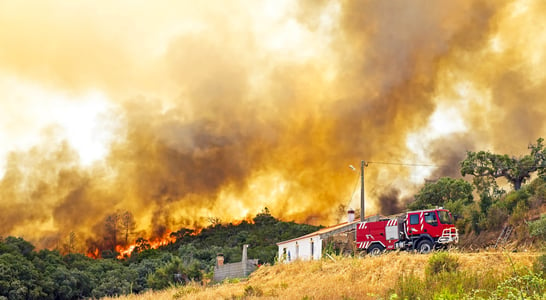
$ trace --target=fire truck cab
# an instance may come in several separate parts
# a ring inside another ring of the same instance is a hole
[[[375,255],[387,250],[415,250],[421,253],[427,253],[435,249],[445,247],[450,244],[458,243],[458,232],[454,225],[453,218],[448,210],[441,208],[431,209],[408,212],[392,218],[381,219],[373,222],[361,222],[357,224],[356,231],[356,243],[359,250]]]

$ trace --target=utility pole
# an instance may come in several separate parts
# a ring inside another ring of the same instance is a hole
[[[364,175],[364,168],[366,164],[364,160],[362,160],[361,165],[361,201],[360,218],[360,222],[364,222],[365,214],[365,202]]]

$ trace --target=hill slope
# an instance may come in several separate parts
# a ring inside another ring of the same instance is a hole
[[[132,295],[118,299],[250,299],[256,298],[303,299],[387,299],[393,294],[413,298],[418,295],[426,299],[442,291],[460,296],[478,289],[491,290],[498,290],[498,284],[516,273],[529,274],[531,267],[541,253],[533,252],[510,253],[502,252],[486,252],[484,253],[450,253],[422,255],[407,253],[390,253],[377,257],[355,258],[346,258],[336,257],[334,261],[329,259],[325,260],[274,265],[261,267],[246,280],[234,283],[226,283],[205,287],[197,284],[172,288],[164,291],[139,295]],[[441,259],[447,257],[458,265],[457,272],[443,272],[424,271],[436,257]],[[545,280],[542,280],[538,287],[542,293],[546,290]],[[482,296],[488,296],[485,290]]]

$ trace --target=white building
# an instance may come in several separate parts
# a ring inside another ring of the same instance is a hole
[[[322,256],[322,252],[325,246],[325,242],[328,237],[338,234],[345,233],[349,234],[349,232],[354,231],[359,220],[354,220],[356,221],[347,222],[325,228],[303,236],[289,240],[277,243],[278,249],[278,260],[282,262],[290,262],[296,260],[319,260]]]

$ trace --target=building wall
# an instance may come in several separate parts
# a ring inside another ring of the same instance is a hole
[[[278,260],[282,262],[290,262],[296,260],[319,260],[322,256],[322,241],[317,234],[317,236],[301,239],[294,241],[286,242],[278,245]]]
[[[230,263],[218,266],[215,266],[213,279],[217,282],[221,281],[227,278],[242,278],[247,276],[257,268],[258,259],[251,259],[246,261],[247,268],[246,269],[246,275],[243,266],[243,262]]]

